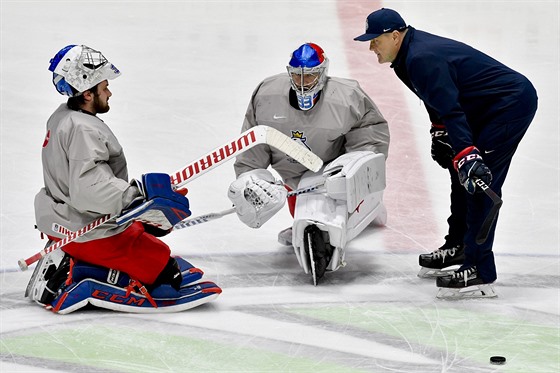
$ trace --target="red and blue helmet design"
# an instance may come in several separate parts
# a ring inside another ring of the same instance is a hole
[[[321,47],[313,43],[305,43],[293,52],[290,58],[287,68],[291,83],[292,88],[296,93],[298,101],[298,106],[303,110],[309,110],[314,106],[319,97],[320,92],[324,86],[327,79],[328,65],[329,61]]]

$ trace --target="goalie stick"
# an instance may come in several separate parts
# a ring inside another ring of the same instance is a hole
[[[491,198],[493,205],[490,210],[483,223],[476,237],[476,243],[480,245],[485,242],[494,223],[497,217],[500,208],[503,202],[501,198],[481,179],[476,179],[475,182],[482,190],[487,196]]]
[[[231,208],[218,212],[208,213],[197,217],[191,218],[186,219],[176,224],[173,228],[173,230],[177,230],[208,222],[222,217],[228,215],[235,213],[235,208]],[[287,193],[287,197],[297,196],[304,193],[308,193],[316,191],[320,189],[324,186],[324,182],[312,186],[291,191]]]
[[[265,144],[280,150],[306,167],[315,172],[321,168],[323,163],[321,159],[302,145],[275,129],[267,126],[255,126],[241,134],[233,140],[217,148],[196,160],[188,164],[183,168],[170,175],[172,185],[176,189],[197,178],[214,168],[223,164],[228,160],[259,144]],[[78,230],[74,232],[69,232],[65,238],[45,248],[28,258],[19,260],[18,265],[22,271],[27,270],[28,266],[36,262],[49,253],[64,246],[96,228],[102,225],[117,219],[118,215],[107,215],[101,217]]]

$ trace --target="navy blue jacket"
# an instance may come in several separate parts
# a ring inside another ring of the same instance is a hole
[[[432,123],[441,123],[445,125],[452,145],[456,153],[471,145],[476,145],[480,131],[486,126],[498,126],[528,116],[536,110],[536,91],[527,78],[485,54],[463,43],[434,35],[409,27],[397,56],[391,65],[397,75],[425,104]]]

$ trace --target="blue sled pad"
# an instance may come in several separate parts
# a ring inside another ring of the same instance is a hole
[[[92,279],[85,279],[68,287],[47,307],[56,313],[63,314],[70,313],[89,304],[98,307],[116,311],[135,313],[164,313],[179,312],[196,307],[215,299],[223,291],[215,283],[208,281],[182,287],[177,291],[169,285],[162,285],[152,290],[150,294],[157,307],[153,306],[148,298],[142,294],[136,289],[128,294],[125,288]]]
[[[203,277],[203,271],[197,268],[181,257],[175,257],[180,267],[183,278],[179,292],[167,284],[161,285],[153,289],[146,295],[142,293],[138,287],[128,290],[131,279],[127,274],[106,268],[79,262],[74,265],[72,271],[72,283],[64,287],[48,308],[56,313],[66,314],[84,307],[89,304],[98,307],[118,311],[136,313],[155,313],[178,312],[199,306],[216,298],[222,291],[220,287],[211,281],[198,282]],[[151,296],[153,302],[149,301]]]

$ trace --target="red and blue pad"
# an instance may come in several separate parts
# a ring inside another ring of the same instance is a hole
[[[176,257],[184,278],[178,291],[168,284],[161,285],[148,292],[144,286],[133,280],[126,274],[118,271],[79,262],[74,265],[72,271],[72,283],[64,288],[48,308],[58,314],[67,314],[89,305],[110,310],[135,313],[164,313],[177,312],[193,308],[217,298],[222,289],[214,283],[209,281],[195,283],[202,278],[203,272],[180,257]]]
[[[123,214],[116,219],[117,224],[122,225],[132,220],[135,220],[152,225],[163,230],[170,230],[173,226],[191,215],[189,208],[189,202],[187,198],[181,194],[174,191],[171,186],[171,180],[169,174],[159,173],[151,173],[142,175],[142,183],[138,186],[142,189],[145,200],[139,206],[131,208],[123,212]]]

